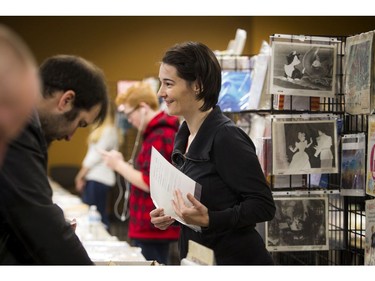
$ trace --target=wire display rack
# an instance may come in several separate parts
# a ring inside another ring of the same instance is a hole
[[[329,249],[322,251],[280,251],[272,252],[275,264],[282,265],[364,265],[365,231],[365,201],[373,198],[369,196],[342,196],[340,183],[341,175],[340,164],[338,173],[327,174],[325,186],[312,186],[311,174],[302,175],[304,180],[302,186],[295,186],[291,174],[289,178],[289,184],[283,188],[274,188],[274,176],[271,172],[265,173],[274,197],[319,196],[326,196],[328,200],[328,227]],[[253,123],[254,117],[259,116],[273,118],[278,116],[287,115],[294,117],[304,115],[312,117],[327,114],[334,116],[339,120],[338,152],[341,150],[340,136],[344,134],[359,133],[364,132],[367,136],[367,115],[350,115],[345,112],[345,98],[343,89],[344,77],[345,37],[289,35],[276,34],[270,37],[270,46],[274,42],[294,42],[315,43],[335,45],[337,49],[335,94],[333,98],[321,97],[310,97],[308,109],[300,110],[293,108],[293,102],[294,96],[290,96],[290,106],[286,109],[279,106],[280,96],[269,94],[269,108],[261,108],[254,110],[245,110],[238,112],[223,112],[249,134]],[[338,153],[338,163],[340,163],[340,153]],[[266,93],[269,86],[266,82]],[[248,122],[238,122],[244,119]]]

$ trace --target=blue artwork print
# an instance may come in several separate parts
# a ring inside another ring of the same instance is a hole
[[[251,71],[222,71],[222,83],[221,90],[219,95],[218,104],[222,111],[231,112],[238,112],[247,109],[248,103],[251,84]]]
[[[366,175],[365,177],[366,171],[365,169],[366,163],[365,149],[366,137],[364,133],[360,133],[358,134],[347,134],[342,136],[341,168],[341,188],[340,193],[344,196],[365,196]]]

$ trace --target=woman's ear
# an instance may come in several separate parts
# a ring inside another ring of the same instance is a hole
[[[193,85],[193,89],[196,95],[200,94],[202,90],[201,87],[197,81],[195,81]]]
[[[63,112],[67,112],[71,110],[74,106],[75,92],[71,90],[68,90],[61,95],[58,105],[58,109]]]

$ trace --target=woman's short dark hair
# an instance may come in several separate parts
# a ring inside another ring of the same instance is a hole
[[[202,111],[206,111],[213,107],[217,104],[221,86],[221,67],[214,53],[205,45],[201,43],[188,41],[180,44],[176,44],[167,51],[161,62],[175,67],[177,71],[177,75],[190,83],[197,81],[200,87],[200,92],[197,96],[198,101],[204,99],[204,103],[200,110]]]
[[[84,110],[88,111],[98,104],[102,105],[100,111],[95,121],[101,123],[105,118],[107,111],[109,99],[105,77],[101,69],[96,66],[92,63],[80,57],[71,55],[56,55],[45,60],[40,67],[40,71],[43,87],[43,97],[47,98],[54,95],[58,91],[66,91],[71,90],[75,92],[75,95],[73,111],[75,116],[70,116],[74,119],[78,115],[79,111]]]

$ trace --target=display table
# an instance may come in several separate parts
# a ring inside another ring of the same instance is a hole
[[[53,190],[53,202],[59,206],[64,212],[65,218],[69,221],[76,220],[76,229],[75,231],[93,262],[98,265],[154,265],[154,261],[147,261],[141,253],[141,248],[131,246],[125,241],[119,241],[117,237],[110,235],[102,223],[95,225],[95,229],[91,226],[89,224],[88,216],[89,206],[83,203],[80,198],[64,189],[57,183],[50,179],[50,183]]]

